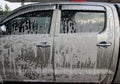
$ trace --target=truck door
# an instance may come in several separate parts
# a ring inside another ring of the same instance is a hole
[[[113,75],[113,74],[112,70],[109,69],[109,65],[110,67],[112,57],[114,45],[114,33],[113,31],[114,25],[112,22],[113,20],[112,13],[109,8],[109,12],[105,7],[98,5],[100,6],[84,5],[75,5],[71,4],[73,5],[61,5],[61,10],[59,10],[59,15],[58,13],[59,19],[58,17],[59,21],[56,23],[58,23],[55,36],[55,53],[54,51],[55,57],[55,73],[56,79],[57,81],[78,82],[99,82],[104,80],[107,76],[108,75]]]
[[[53,37],[52,33],[54,29],[51,27],[55,24],[52,24],[53,19],[52,18],[53,14],[54,16],[54,12],[55,6],[37,6],[39,7],[29,9],[23,12],[22,11],[18,11],[23,14],[21,14],[8,21],[3,24],[6,28],[6,33],[0,37],[0,52],[1,50],[0,57],[0,74],[2,74],[2,77],[3,79],[9,81],[7,80],[19,81],[17,80],[24,81],[34,80],[41,81],[52,81],[53,79],[54,72],[52,60]]]

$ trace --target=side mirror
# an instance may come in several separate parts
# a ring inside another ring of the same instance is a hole
[[[3,24],[0,28],[0,32],[6,32],[6,26],[4,25]]]

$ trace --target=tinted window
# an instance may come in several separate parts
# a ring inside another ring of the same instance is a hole
[[[21,15],[19,17],[15,18],[12,20],[11,20],[6,24],[7,28],[7,32],[10,34],[49,34],[50,30],[52,15],[52,11],[35,11],[37,12],[32,12]]]
[[[61,17],[61,26],[60,33],[73,33],[88,32],[100,32],[104,29],[105,21],[105,13],[103,12],[90,12],[80,11],[76,11],[64,10],[63,12],[62,10]]]

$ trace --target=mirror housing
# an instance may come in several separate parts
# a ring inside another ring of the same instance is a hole
[[[1,26],[0,27],[0,33],[5,32],[6,32],[6,27],[7,26],[3,25]]]

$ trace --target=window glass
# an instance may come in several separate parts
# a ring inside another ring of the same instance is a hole
[[[104,29],[105,21],[105,13],[103,12],[88,12],[82,11],[64,10],[63,12],[62,10],[61,17],[61,24],[60,33],[73,33],[88,32],[100,32]]]
[[[49,34],[50,30],[52,15],[52,11],[35,11],[37,12],[32,12],[21,15],[19,17],[15,18],[14,19],[9,21],[9,23],[8,21],[6,25],[7,27],[7,32],[10,34]]]

